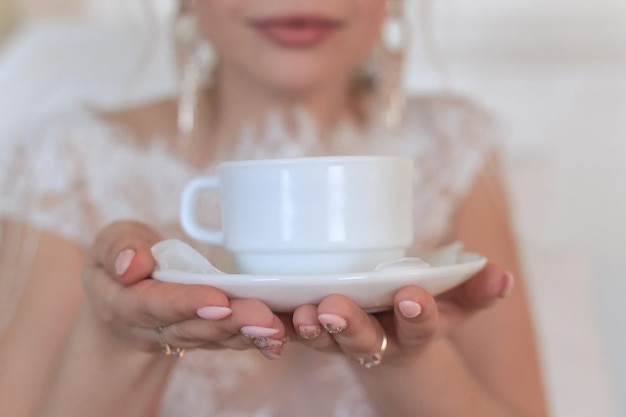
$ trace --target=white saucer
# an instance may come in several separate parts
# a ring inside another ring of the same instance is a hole
[[[302,304],[317,304],[326,296],[332,294],[342,294],[352,299],[362,308],[369,312],[383,311],[393,307],[393,294],[403,286],[412,284],[421,286],[432,294],[437,295],[463,282],[484,267],[487,259],[480,255],[466,252],[459,254],[457,263],[443,265],[438,265],[431,262],[428,267],[423,266],[392,268],[368,272],[346,274],[278,276],[187,272],[172,270],[158,270],[153,273],[153,278],[166,282],[174,283],[210,285],[220,289],[230,298],[255,298],[264,301],[274,312],[290,312]]]

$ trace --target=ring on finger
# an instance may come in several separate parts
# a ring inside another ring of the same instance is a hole
[[[368,369],[378,365],[382,362],[383,356],[387,348],[388,341],[386,334],[383,329],[383,336],[380,348],[378,352],[368,358],[361,358],[357,359],[358,363],[362,366]]]
[[[165,339],[162,330],[163,330],[161,326],[154,328],[161,347],[162,352],[167,356],[183,357],[185,353],[185,348],[174,347],[174,348],[169,345]]]

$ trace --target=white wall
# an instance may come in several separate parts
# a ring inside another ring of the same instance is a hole
[[[626,2],[603,0],[436,0],[434,7],[437,44],[446,62],[453,86],[478,98],[500,115],[505,127],[508,170],[518,231],[524,250],[554,415],[558,417],[626,416],[626,403],[620,393],[626,392],[626,304],[621,300],[626,292],[626,258],[622,253],[626,247],[626,73]]]

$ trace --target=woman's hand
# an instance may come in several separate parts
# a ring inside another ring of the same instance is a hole
[[[83,281],[89,304],[99,323],[108,334],[125,343],[143,351],[182,354],[186,348],[214,348],[247,349],[256,346],[266,357],[275,358],[280,355],[285,329],[279,318],[264,304],[257,300],[229,300],[224,293],[215,288],[203,285],[189,285],[166,283],[149,278],[156,264],[149,249],[161,239],[157,234],[144,225],[133,222],[117,222],[104,229],[98,236],[90,252],[83,273]]]
[[[342,352],[355,364],[356,374],[372,402],[382,415],[405,416],[510,416],[515,415],[495,392],[478,381],[478,376],[465,360],[453,341],[452,331],[463,321],[478,311],[485,309],[509,292],[513,283],[512,276],[493,265],[489,265],[480,272],[461,285],[435,298],[419,286],[405,286],[394,294],[394,310],[369,315],[346,297],[338,295],[327,296],[318,306],[309,305],[299,307],[294,313],[292,321],[300,342],[317,350]],[[454,401],[444,401],[447,397]]]
[[[512,288],[513,280],[512,275],[489,263],[485,268],[464,283],[435,298],[419,286],[407,286],[401,289],[394,295],[394,311],[375,314],[367,314],[348,298],[338,295],[327,296],[318,306],[310,305],[301,306],[293,314],[293,324],[300,342],[306,345],[322,351],[341,351],[363,365],[370,366],[377,364],[381,358],[386,362],[401,362],[416,355],[438,336],[447,334],[471,315],[494,304],[500,298],[505,297]]]

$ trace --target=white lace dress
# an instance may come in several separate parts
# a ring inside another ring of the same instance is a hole
[[[194,177],[214,172],[214,165],[198,170],[168,152],[162,141],[155,139],[150,147],[141,149],[126,131],[104,122],[91,112],[79,107],[16,131],[3,133],[0,139],[0,219],[23,222],[87,246],[101,227],[117,219],[136,219],[154,226],[166,237],[183,237],[178,227],[178,196],[183,186]],[[278,121],[268,124],[267,132],[243,134],[229,159],[250,159],[300,156],[314,152],[320,154],[392,154],[409,156],[415,160],[415,241],[418,248],[434,247],[448,238],[456,206],[471,185],[494,143],[493,124],[485,112],[455,96],[412,98],[402,130],[393,136],[375,125],[365,132],[345,127],[338,130],[333,140],[322,146],[315,139],[313,128],[295,138],[286,136]],[[255,351],[194,351],[181,359],[170,381],[161,409],[161,416],[218,417],[327,416],[341,417],[374,415],[365,396],[343,358],[333,355],[317,353],[294,344],[287,344],[281,360],[269,361]],[[211,259],[212,248],[205,248],[205,253]],[[259,138],[265,138],[263,147]]]

